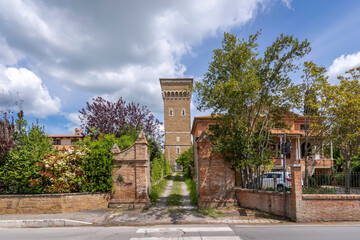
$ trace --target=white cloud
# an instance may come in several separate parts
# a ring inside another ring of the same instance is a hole
[[[59,82],[66,89],[80,90],[95,95],[107,95],[116,98],[121,96],[130,101],[135,101],[148,106],[152,111],[161,112],[161,98],[159,82],[159,77],[180,77],[184,76],[186,68],[180,61],[183,56],[191,53],[193,47],[201,43],[205,38],[217,35],[234,27],[240,27],[255,17],[258,11],[262,10],[269,4],[270,0],[231,0],[195,1],[191,0],[177,1],[95,1],[87,2],[85,6],[81,1],[28,1],[15,0],[0,3],[0,30],[11,51],[16,51],[24,54],[24,58],[29,59],[30,67],[44,79],[50,78]],[[6,65],[2,61],[0,55],[0,64]],[[287,0],[286,5],[291,3]]]
[[[334,60],[332,64],[328,69],[328,75],[331,82],[335,82],[337,77],[337,76],[342,75],[348,70],[349,70],[355,67],[359,67],[360,65],[360,52],[357,52],[357,53],[345,55],[342,55]]]
[[[45,116],[59,113],[61,105],[60,103],[60,99],[56,97],[51,97],[47,88],[43,85],[42,80],[31,71],[24,68],[17,68],[7,67],[0,65],[0,89],[5,95],[9,93],[13,95],[18,95],[19,100],[23,100],[23,109],[26,114],[31,114],[35,116],[41,117],[45,117]]]
[[[283,3],[290,9],[291,9],[291,1],[293,0],[282,0]]]
[[[79,114],[78,112],[75,112],[71,113],[65,114],[65,117],[73,123],[77,125],[78,126],[82,125],[81,124],[81,122],[79,118]]]

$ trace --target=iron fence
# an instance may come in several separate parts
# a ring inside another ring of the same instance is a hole
[[[304,186],[303,191],[304,194],[345,194],[345,173],[336,173],[333,172],[329,173],[315,173],[309,177],[308,186]],[[350,175],[350,194],[360,194],[360,172],[352,172]]]

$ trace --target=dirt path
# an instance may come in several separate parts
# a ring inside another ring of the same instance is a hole
[[[152,207],[153,208],[163,208],[167,207],[166,203],[167,201],[167,197],[168,197],[170,193],[174,183],[174,179],[176,175],[176,173],[175,171],[172,175],[171,179],[169,180],[164,192],[157,203],[157,204]]]
[[[181,175],[182,193],[183,197],[182,198],[182,203],[181,205],[186,208],[193,208],[192,204],[191,206],[190,198],[190,194],[184,181],[184,177],[182,176]]]
[[[176,207],[177,208],[184,208],[188,209],[193,207],[190,202],[190,195],[186,185],[184,181],[184,178],[182,174],[180,179],[181,183],[182,195],[182,200],[180,205],[178,206],[168,206],[167,204],[167,200],[170,194],[174,184],[174,180],[177,173],[175,171],[172,175],[171,179],[169,180],[165,190],[163,194],[160,198],[157,204],[152,207],[152,208],[157,209],[172,208]]]

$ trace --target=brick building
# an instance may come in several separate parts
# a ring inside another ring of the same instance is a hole
[[[165,136],[165,155],[169,162],[173,167],[177,165],[175,161],[179,156],[180,154],[190,148],[191,144],[191,112],[190,108],[191,98],[191,92],[190,88],[193,84],[193,78],[174,79],[162,78],[160,80],[162,95],[164,103],[164,114]]]
[[[48,136],[53,142],[53,146],[59,148],[59,149],[66,148],[64,149],[69,149],[72,144],[85,137],[85,136],[82,129],[77,129],[76,127],[75,132],[74,136],[70,134],[66,135],[48,135]]]
[[[199,206],[220,205],[231,203],[234,201],[234,191],[237,172],[231,169],[232,163],[224,161],[224,157],[211,154],[212,145],[209,140],[208,135],[210,125],[216,124],[216,119],[210,116],[202,116],[194,118],[191,134],[192,133],[194,141],[194,156],[197,187],[197,193],[199,197]],[[301,172],[304,176],[305,165],[304,152],[304,144],[305,140],[304,133],[304,117],[300,116],[296,118],[292,118],[284,116],[284,122],[289,126],[289,130],[279,129],[272,130],[272,134],[275,141],[273,158],[275,165],[273,168],[274,171],[279,171],[282,167],[283,161],[281,161],[283,156],[280,152],[280,146],[284,132],[287,132],[287,140],[291,140],[291,153],[287,155],[286,164],[288,172],[291,164],[302,164]],[[321,172],[330,171],[333,164],[332,148],[329,156],[326,156],[323,150],[315,151],[317,153],[312,156],[308,166],[311,175],[317,172]]]
[[[284,131],[287,135],[287,140],[291,140],[291,153],[287,155],[286,164],[287,166],[291,164],[302,164],[303,166],[302,171],[304,174],[305,164],[304,154],[305,150],[305,118],[302,116],[298,116],[292,117],[288,116],[284,116],[283,121],[289,126],[289,130],[279,129],[273,129],[271,132],[275,141],[274,150],[274,154],[273,158],[275,163],[274,170],[282,170],[283,158],[282,154],[280,152],[280,147],[282,143],[283,139]],[[310,174],[318,172],[325,172],[330,171],[333,165],[332,144],[330,147],[330,153],[327,157],[323,149],[316,151],[315,148],[315,153],[311,158],[309,162],[309,168]],[[199,117],[195,117],[194,120],[192,130],[192,134],[194,138],[194,152],[196,152],[197,143],[195,140],[200,136],[203,131],[208,132],[209,127],[211,124],[215,124],[216,120],[210,116],[203,116]],[[311,146],[312,142],[310,137],[309,145]]]

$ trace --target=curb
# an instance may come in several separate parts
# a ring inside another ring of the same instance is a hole
[[[10,220],[0,221],[0,227],[3,228],[9,228],[36,227],[40,228],[41,227],[52,227],[57,226],[55,227],[61,226],[59,227],[72,226],[79,226],[92,225],[92,223],[80,221],[65,219],[44,219],[40,220]]]

